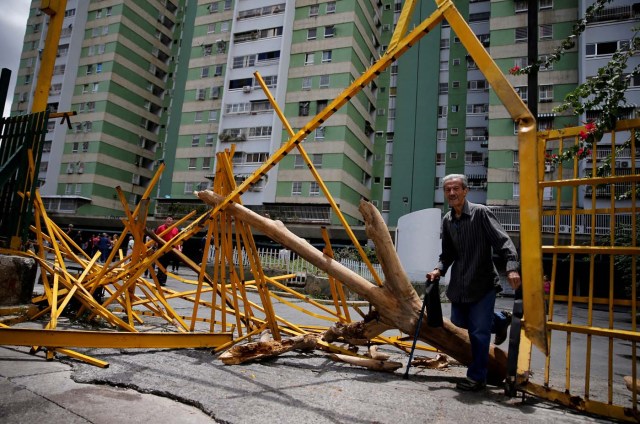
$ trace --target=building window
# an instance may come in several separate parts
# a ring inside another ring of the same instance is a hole
[[[335,27],[334,25],[324,26],[324,37],[326,38],[330,38],[335,36]]]
[[[460,86],[460,81],[452,81],[452,88],[459,88]]]
[[[315,54],[313,52],[311,53],[306,53],[305,56],[305,60],[304,64],[305,66],[309,65],[313,65],[314,63]]]
[[[459,133],[459,132],[458,128],[451,128],[450,130],[450,134],[453,135],[458,135]]]
[[[297,169],[304,168],[305,164],[304,159],[302,155],[298,154],[299,155],[294,155],[294,168]]]
[[[437,132],[437,141],[446,141],[447,139],[447,129],[438,129]]]
[[[97,63],[96,66],[96,73],[101,73],[102,71],[102,63]]]
[[[318,15],[319,11],[319,5],[317,4],[313,5],[312,4],[309,8],[309,17],[314,17]]]
[[[214,69],[214,77],[221,76],[223,71],[223,65],[216,65]]]
[[[310,77],[303,77],[302,82],[302,90],[311,90],[312,86],[312,78]]]
[[[197,162],[197,158],[190,158],[189,161],[188,169],[191,170],[195,170],[196,168]]]
[[[440,63],[440,70],[443,71],[448,70],[449,68],[449,61],[447,60],[441,60]]]
[[[331,14],[336,12],[336,2],[334,1],[330,1],[332,2],[328,2],[326,6],[326,14]]]
[[[209,147],[214,145],[214,141],[215,139],[214,134],[207,134],[205,141],[205,146]]]
[[[328,88],[329,86],[329,75],[321,75],[320,78],[319,87],[322,88]]]
[[[209,67],[207,66],[201,68],[201,78],[205,78],[209,77]]]
[[[302,182],[300,181],[293,181],[292,184],[292,188],[291,195],[294,196],[300,196],[302,193]]]
[[[322,53],[322,63],[328,63],[332,61],[332,51],[330,50],[324,50]]]
[[[548,40],[553,38],[553,28],[551,24],[545,24],[539,26],[539,39],[542,40]]]
[[[299,116],[308,116],[309,114],[309,108],[310,102],[308,101],[302,101],[304,102],[299,102]]]
[[[519,28],[515,28],[515,40],[514,38],[515,43],[526,43],[528,38],[528,27],[517,27]]]
[[[444,153],[437,153],[436,156],[436,165],[440,165],[445,164],[446,158],[446,154]]]
[[[539,87],[539,101],[542,102],[552,102],[553,100],[553,85],[542,85],[540,86]]]
[[[383,188],[389,189],[391,188],[392,178],[390,177],[385,177],[384,180]]]
[[[196,111],[195,114],[194,118],[194,122],[197,123],[202,122],[202,111]]]
[[[550,9],[554,8],[553,7],[553,0],[539,0],[539,10]]]
[[[438,118],[446,118],[447,116],[447,112],[448,108],[445,104],[445,106],[438,106]]]
[[[517,86],[519,87],[514,87],[514,88],[516,92],[525,103],[528,101],[528,87],[526,86]]]
[[[204,157],[203,159],[202,170],[208,170],[210,169],[211,161],[211,157]]]
[[[549,71],[553,70],[553,62],[548,63],[545,67],[545,62],[549,59],[549,55],[540,55],[538,59],[542,62],[539,69],[541,71]]]
[[[320,194],[320,188],[318,182],[314,181],[310,184],[309,196],[319,196]]]
[[[315,40],[317,37],[317,28],[311,28],[307,30],[307,40]]]
[[[481,80],[472,80],[468,81],[468,89],[471,91],[488,91],[489,87],[487,80],[483,79]]]
[[[312,164],[313,164],[315,168],[322,168],[322,161],[323,155],[321,154],[313,154],[312,157]]]
[[[321,140],[325,138],[325,127],[318,127],[315,131],[315,139],[317,140]]]
[[[446,38],[447,39],[441,39],[440,42],[440,49],[448,49],[450,46],[450,39]]]
[[[200,140],[200,136],[198,135],[193,135],[192,138],[192,142],[191,146],[194,147],[199,147]]]
[[[382,204],[382,212],[384,213],[388,213],[390,210],[390,201],[383,201]]]
[[[213,110],[209,111],[208,121],[216,121],[217,119],[217,110]]]
[[[439,94],[447,94],[448,92],[448,83],[444,82],[446,83],[439,83]]]

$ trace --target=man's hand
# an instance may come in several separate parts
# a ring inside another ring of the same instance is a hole
[[[441,277],[441,274],[439,269],[434,269],[434,270],[426,274],[426,277],[428,281],[433,281]]]
[[[520,274],[516,271],[511,271],[507,273],[507,279],[509,283],[514,290],[517,290],[521,285],[521,279]]]

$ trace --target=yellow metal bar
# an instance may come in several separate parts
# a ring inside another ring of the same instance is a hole
[[[387,52],[391,51],[397,46],[400,41],[405,35],[411,19],[416,2],[416,0],[405,0],[401,10],[400,15],[396,24],[396,28],[388,45]]]
[[[52,352],[59,353],[69,356],[87,363],[91,365],[97,366],[101,368],[106,368],[109,366],[108,362],[97,359],[70,349],[61,348],[58,348],[47,351],[49,352],[54,351]]]
[[[0,328],[0,345],[28,346],[37,345],[52,347],[113,348],[209,348],[219,346],[230,341],[232,337],[230,333],[157,333],[149,332],[141,333],[94,331],[57,330],[47,330],[4,328]]]
[[[32,112],[37,112],[44,111],[47,105],[52,76],[57,54],[61,31],[65,13],[66,5],[66,0],[45,0],[46,5],[41,5],[42,10],[50,16],[45,43],[42,51],[40,67],[32,105]]]
[[[367,266],[378,286],[382,286],[382,281],[377,272],[373,267],[352,230],[316,168],[301,144],[297,144],[297,148],[308,168],[321,189],[325,197],[330,204],[333,211],[338,217],[353,244],[358,251],[363,261]],[[254,75],[261,86],[267,97],[287,131],[291,138],[295,135],[292,128],[288,122],[280,108],[275,101],[261,75],[256,71]]]

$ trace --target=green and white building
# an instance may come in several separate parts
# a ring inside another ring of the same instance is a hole
[[[197,204],[191,192],[212,186],[216,154],[235,145],[232,170],[238,183],[248,176],[289,137],[252,73],[258,70],[294,129],[299,129],[369,67],[384,50],[393,30],[394,3],[390,0],[295,1],[291,0],[234,0],[92,1],[68,0],[49,101],[50,110],[78,112],[71,131],[52,121],[39,175],[41,190],[51,213],[91,217],[122,216],[122,208],[113,188],[119,185],[133,205],[147,187],[160,160],[167,165],[154,194],[157,216],[180,212]],[[358,203],[362,197],[382,205],[385,161],[389,167],[387,152],[387,118],[394,113],[389,107],[389,71],[355,97],[302,143],[350,224],[359,224]],[[290,154],[242,198],[249,207],[293,223],[333,224],[338,222],[300,155]],[[39,62],[38,51],[44,47],[48,17],[38,11],[38,0],[32,3],[12,114],[29,113]]]

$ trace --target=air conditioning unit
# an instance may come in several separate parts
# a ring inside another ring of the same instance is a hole
[[[585,234],[585,227],[582,225],[576,225],[575,230],[576,228],[576,234]]]
[[[250,93],[252,88],[251,86],[243,86],[242,89],[243,92],[246,93]]]
[[[560,225],[559,228],[559,233],[566,234],[570,234],[571,232],[571,226],[569,225]]]
[[[626,160],[622,160],[620,165],[621,165],[622,168],[626,168],[630,167],[630,161]]]
[[[390,31],[391,29],[391,25],[389,24],[384,24],[382,28],[383,31]]]
[[[548,173],[553,172],[555,169],[555,167],[551,164],[545,164],[545,172]]]

